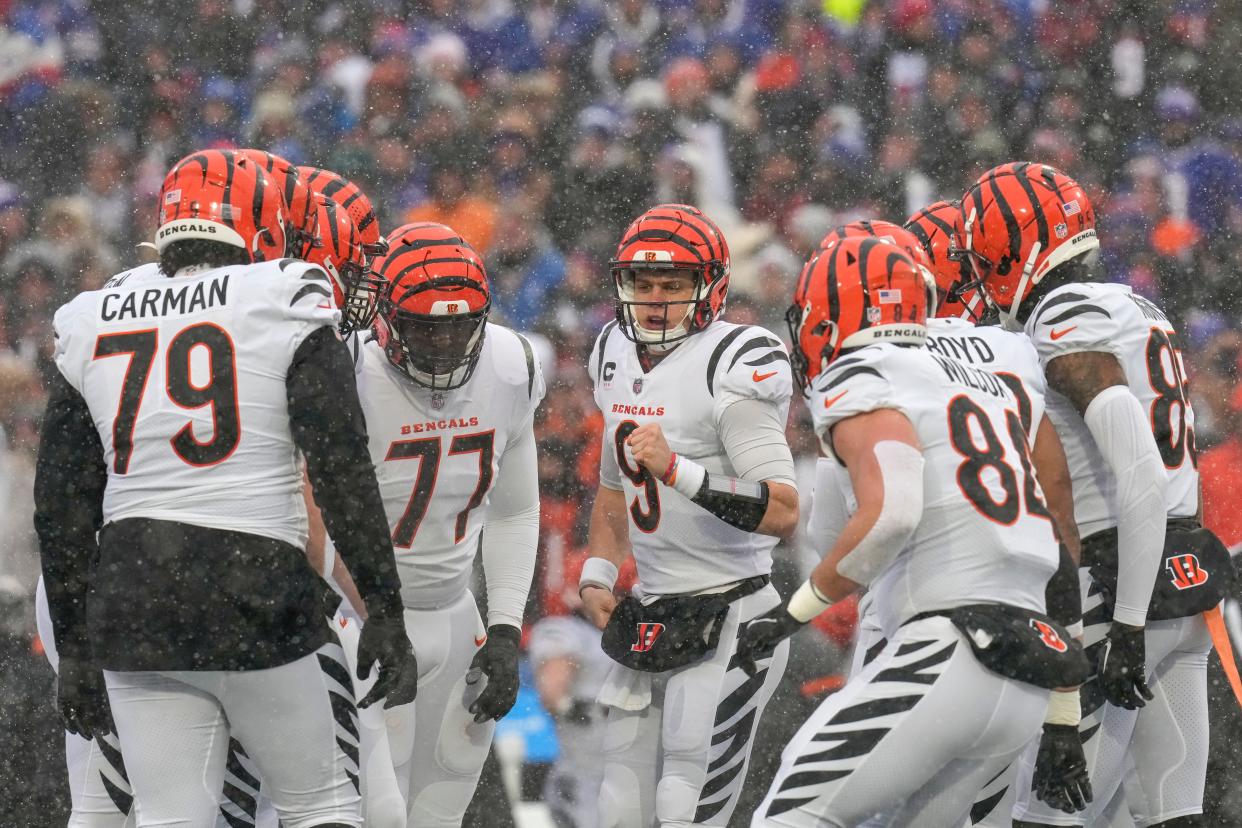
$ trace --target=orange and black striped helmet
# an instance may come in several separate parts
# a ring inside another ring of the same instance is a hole
[[[931,260],[916,236],[906,229],[894,223],[883,220],[860,220],[833,228],[819,243],[819,250],[825,250],[846,238],[875,238],[897,245],[911,257],[922,273],[927,284],[928,298],[928,316],[932,315],[936,309],[937,295],[934,275],[931,270]]]
[[[1001,313],[1002,321],[1012,327],[1018,320],[1021,303],[1052,269],[1072,259],[1098,249],[1094,210],[1084,190],[1077,182],[1052,167],[1031,162],[1013,162],[990,169],[964,194],[961,205],[961,236],[963,251],[975,275]]]
[[[926,278],[915,262],[900,246],[880,238],[849,235],[820,250],[807,262],[797,282],[793,302],[785,314],[791,340],[793,373],[804,393],[810,382],[845,351],[877,342],[885,342],[921,345],[926,342],[927,297]]]
[[[202,239],[242,248],[249,252],[251,262],[274,260],[286,256],[286,218],[288,210],[281,192],[265,171],[252,161],[228,151],[206,150],[193,153],[180,160],[168,173],[161,189],[155,245],[160,253],[170,244],[181,240]]]
[[[371,201],[358,185],[335,172],[315,167],[301,166],[296,168],[298,173],[312,191],[333,200],[345,210],[357,228],[362,240],[364,253],[370,258],[387,253],[388,242],[380,232],[378,219]]]
[[[262,167],[275,184],[280,188],[289,211],[287,227],[290,254],[305,259],[316,242],[318,206],[311,190],[301,179],[295,167],[287,160],[277,155],[258,149],[242,149],[233,151],[237,156],[249,158]]]
[[[919,241],[929,260],[929,269],[936,283],[937,299],[934,315],[938,317],[953,317],[979,322],[987,310],[985,298],[967,263],[961,254],[958,230],[960,223],[960,201],[939,201],[921,209],[908,219],[905,226]]]
[[[335,303],[342,312],[342,320],[339,327],[343,334],[368,328],[375,318],[378,296],[382,282],[373,276],[362,250],[360,237],[351,219],[333,200],[318,197],[317,201],[319,240],[306,257],[307,261],[321,266],[332,276]]]
[[[610,266],[616,298],[619,328],[630,340],[647,345],[667,345],[681,340],[705,328],[723,312],[727,297],[730,267],[730,257],[727,244],[717,225],[695,207],[681,204],[662,204],[648,210],[634,220],[624,233]],[[635,293],[635,278],[640,271],[657,272],[671,270],[690,271],[695,279],[694,295],[679,325],[651,331],[638,325],[635,307],[662,305],[669,320],[677,313],[669,306],[681,303],[637,301]]]
[[[472,246],[450,227],[437,223],[421,222],[401,226],[391,233],[389,252],[373,261],[375,272],[384,282],[380,302],[381,337],[389,360],[419,384],[439,391],[462,387],[473,375],[482,351],[487,320],[491,307],[490,289],[483,262]]]

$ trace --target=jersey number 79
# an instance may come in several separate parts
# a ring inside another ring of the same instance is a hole
[[[165,391],[169,399],[179,407],[190,410],[211,405],[213,430],[210,440],[202,441],[195,434],[192,422],[187,422],[170,440],[173,451],[186,464],[201,467],[218,464],[230,456],[240,442],[241,430],[238,411],[235,349],[230,336],[224,329],[211,323],[199,323],[181,330],[169,342],[166,355]],[[113,421],[114,473],[122,475],[128,472],[133,450],[134,431],[158,345],[158,330],[152,329],[99,335],[93,355],[96,360],[125,354],[128,360],[116,414]],[[205,348],[208,359],[209,376],[205,384],[196,386],[190,375],[190,359],[195,348]]]

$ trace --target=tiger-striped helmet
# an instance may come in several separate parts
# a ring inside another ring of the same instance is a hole
[[[300,166],[295,169],[313,192],[333,200],[345,210],[356,226],[361,237],[364,252],[369,258],[387,253],[388,242],[381,234],[378,220],[372,202],[357,184],[332,171],[308,166]]]
[[[289,211],[286,230],[290,255],[305,259],[316,242],[318,206],[312,191],[301,179],[295,167],[287,160],[277,155],[258,149],[243,149],[233,151],[236,156],[250,159],[264,169],[268,176],[281,191]]]
[[[796,286],[792,305],[785,313],[792,344],[793,375],[804,392],[811,381],[847,350],[879,342],[921,345],[926,341],[927,298],[926,281],[913,259],[899,246],[879,238],[852,236],[834,242],[814,255],[804,267]]]
[[[727,296],[730,267],[729,249],[717,225],[695,207],[681,204],[662,204],[648,210],[634,220],[624,233],[610,268],[616,299],[619,328],[627,338],[644,345],[660,347],[676,343],[705,328],[723,312]],[[640,302],[635,295],[635,278],[644,271],[658,274],[662,271],[689,271],[694,281],[694,294],[689,302]],[[641,327],[634,309],[662,305],[668,320],[683,313],[678,324],[655,330]],[[685,311],[676,310],[670,306],[687,304]]]
[[[931,269],[931,260],[916,236],[906,229],[894,223],[883,220],[859,220],[835,228],[825,235],[819,245],[819,250],[828,249],[846,238],[876,238],[896,245],[909,255],[924,278],[927,286],[928,316],[934,315],[937,305],[937,293],[934,274]]]
[[[377,274],[384,282],[377,325],[388,359],[420,385],[439,391],[462,387],[473,374],[481,354],[492,300],[483,262],[473,247],[451,228],[441,224],[422,222],[400,226],[391,234],[389,252],[372,262]]]
[[[273,260],[286,256],[286,217],[288,210],[280,190],[261,168],[252,161],[228,151],[205,150],[188,155],[176,164],[167,175],[160,192],[155,246],[161,253],[171,243],[191,239],[208,240],[244,249],[252,262]]]
[[[929,268],[937,286],[937,300],[934,315],[938,317],[954,317],[979,322],[987,310],[985,297],[968,264],[961,255],[958,228],[960,224],[960,201],[939,201],[921,209],[908,219],[905,226],[919,241],[930,262]]]
[[[374,277],[361,247],[361,239],[351,219],[335,202],[321,197],[317,202],[319,239],[305,259],[324,268],[333,279],[334,301],[342,313],[340,329],[343,334],[368,328],[374,319],[382,281]]]
[[[1002,320],[1009,328],[1021,321],[1019,313],[1022,303],[1053,268],[1099,248],[1093,206],[1080,184],[1049,165],[1025,162],[1003,164],[983,174],[963,197],[961,206],[963,251],[975,275],[1001,313]]]

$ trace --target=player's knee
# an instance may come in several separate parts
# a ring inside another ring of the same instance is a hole
[[[600,790],[598,802],[598,814],[600,828],[641,828],[644,824],[640,779],[632,769],[619,765],[609,765],[606,769]]]

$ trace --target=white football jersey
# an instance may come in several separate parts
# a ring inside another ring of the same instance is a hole
[[[54,320],[57,367],[87,402],[104,446],[108,477],[103,506],[105,522],[140,517],[259,534],[304,547],[307,529],[298,456],[290,431],[285,380],[296,349],[316,328],[335,327],[339,318],[326,272],[294,258],[257,264],[187,269],[169,279],[151,264],[117,275],[103,289],[85,292],[58,310]]]
[[[1032,312],[1024,327],[1045,367],[1058,356],[1078,352],[1105,352],[1115,355],[1125,374],[1128,386],[1148,415],[1155,439],[1168,474],[1167,505],[1169,517],[1191,517],[1197,514],[1199,485],[1194,440],[1194,417],[1180,343],[1176,330],[1157,306],[1132,292],[1127,285],[1086,283],[1062,286],[1046,295]],[[1082,537],[1116,526],[1115,483],[1111,469],[1099,452],[1083,419],[1066,397],[1049,388],[1047,400],[1048,413],[1063,444],[1073,482],[1076,518]]]
[[[831,456],[831,428],[841,420],[879,409],[897,409],[910,420],[920,441],[924,458],[924,511],[915,532],[893,563],[869,585],[881,627],[889,635],[915,614],[981,602],[998,602],[1043,612],[1045,584],[1058,566],[1058,549],[1040,487],[1032,470],[1028,441],[1015,395],[995,374],[923,349],[876,343],[838,359],[814,382],[808,402],[817,434]]]
[[[488,322],[478,364],[471,378],[461,388],[437,392],[420,386],[389,362],[380,344],[370,339],[357,350],[357,385],[366,419],[370,450],[388,519],[406,607],[433,608],[451,603],[468,588],[492,487],[507,447],[528,429],[546,390],[541,368],[529,341],[507,328]]]
[[[789,358],[782,341],[763,328],[716,321],[677,346],[649,372],[643,372],[635,345],[610,323],[597,340],[588,365],[596,402],[604,416],[602,485],[624,491],[629,508],[630,540],[642,589],[649,595],[693,593],[770,572],[776,538],[745,532],[724,522],[673,489],[664,485],[633,460],[624,441],[637,426],[658,422],[672,451],[702,465],[709,473],[737,476],[719,437],[718,422],[730,404],[745,399],[766,400],[778,406],[782,420],[787,416],[792,387]],[[611,480],[607,468],[621,471]]]
[[[995,373],[1008,383],[1018,399],[1024,424],[1032,437],[1041,417],[1036,417],[1036,412],[1043,413],[1046,382],[1038,354],[1030,340],[1022,334],[1005,330],[998,326],[977,326],[970,322],[959,318],[934,318],[927,320],[927,346],[930,351]]]

